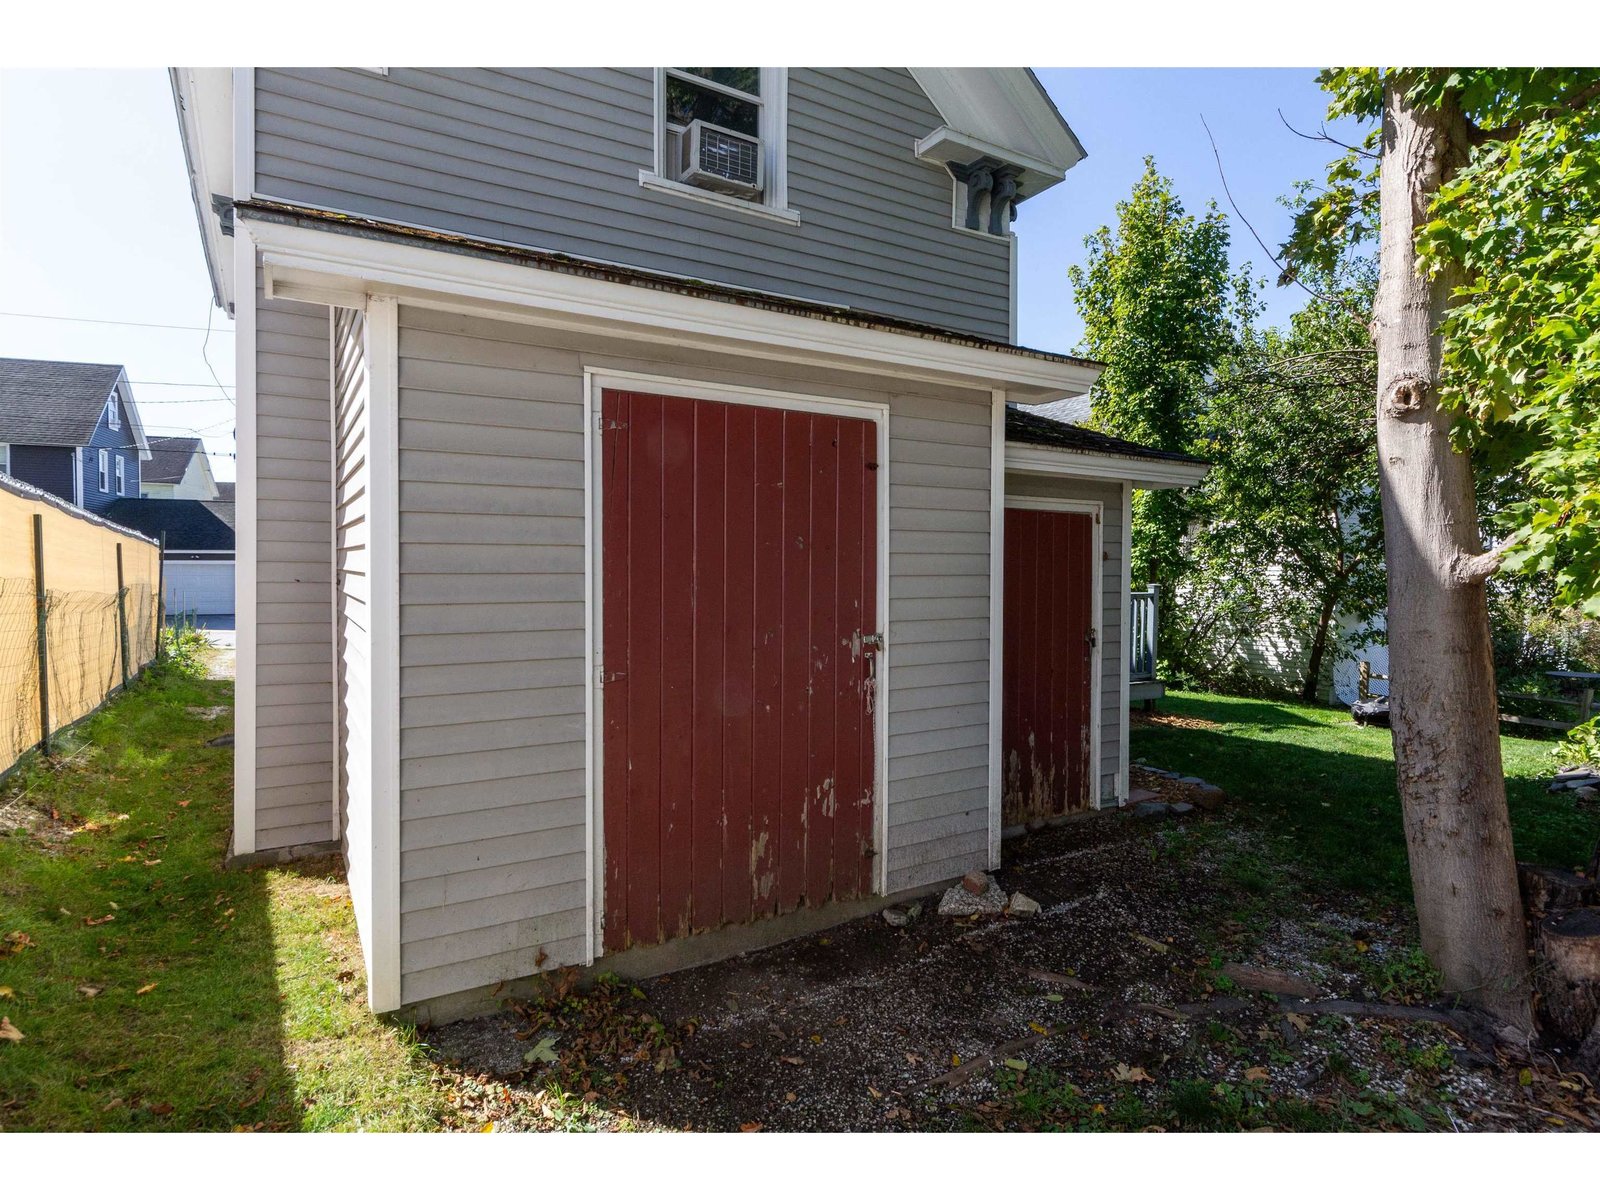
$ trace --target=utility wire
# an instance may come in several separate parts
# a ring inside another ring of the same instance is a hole
[[[0,311],[0,317],[62,321],[68,322],[126,326],[144,328],[180,330],[212,333],[209,327],[127,321],[111,319],[84,318],[49,314],[6,311]],[[236,331],[231,330],[214,331],[219,334],[233,335]]]

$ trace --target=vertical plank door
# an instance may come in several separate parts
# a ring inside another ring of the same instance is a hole
[[[877,438],[868,420],[787,409],[607,390],[601,402],[601,578],[603,932],[605,950],[614,952],[870,892],[874,821],[874,651],[865,639],[877,633]]]
[[[1090,763],[1094,605],[1094,517],[1087,513],[1009,507],[1005,509],[1002,740],[1003,820],[1008,826],[1086,809],[1093,799]]]

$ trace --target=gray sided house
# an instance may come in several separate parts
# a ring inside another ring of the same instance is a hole
[[[233,857],[245,864],[338,847],[346,860],[375,1009],[438,1018],[488,1005],[499,985],[568,964],[644,974],[793,935],[1000,862],[1003,832],[1127,797],[1127,515],[1132,489],[1193,484],[1205,466],[1026,417],[1026,407],[1086,393],[1097,364],[1015,345],[1015,206],[1059,183],[1084,150],[1025,70],[674,68],[631,70],[178,70],[172,78],[208,264],[238,329],[238,706]]]
[[[117,365],[0,358],[0,470],[76,505],[101,514],[118,498],[140,495],[141,465],[151,455],[124,368]]]
[[[140,497],[147,499],[181,499],[205,501],[216,500],[220,495],[201,438],[189,436],[153,437],[149,439],[150,459],[144,464],[140,484]]]

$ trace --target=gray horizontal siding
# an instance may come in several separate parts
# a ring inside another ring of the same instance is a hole
[[[256,845],[259,851],[327,840],[333,835],[334,782],[331,524],[331,395],[329,317],[326,308],[264,298],[258,273],[256,327],[256,466],[258,479],[256,617],[257,760],[255,774]]]
[[[649,69],[395,70],[385,77],[353,69],[257,70],[256,75],[256,177],[258,193],[282,199],[883,313],[1000,339],[1009,333],[1009,247],[951,227],[951,183],[944,171],[916,160],[911,147],[944,121],[904,69],[792,70],[789,74],[788,182],[790,206],[802,214],[798,227],[642,188],[637,176],[653,165],[653,85]]]
[[[887,403],[890,409],[888,886],[897,890],[958,875],[987,859],[989,395],[928,388],[927,394],[877,390],[862,376],[771,362],[755,373],[747,361],[405,307],[401,311],[401,458],[402,988],[406,1004],[533,972],[541,949],[545,968],[580,961],[585,953],[585,805],[583,628],[582,370],[584,366]],[[892,480],[934,456],[944,456],[959,486],[940,486],[937,473],[902,491]]]
[[[1007,496],[1032,496],[1097,501],[1103,505],[1102,548],[1102,592],[1099,634],[1102,659],[1100,714],[1100,798],[1108,801],[1117,795],[1119,772],[1121,723],[1127,719],[1122,707],[1121,682],[1128,665],[1124,636],[1129,600],[1122,590],[1124,547],[1121,485],[1080,479],[1045,479],[1034,476],[1007,475]]]

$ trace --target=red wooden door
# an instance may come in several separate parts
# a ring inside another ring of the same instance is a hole
[[[870,893],[874,820],[873,652],[863,639],[877,633],[876,429],[870,421],[790,410],[607,390],[601,398],[604,945],[609,952]]]
[[[1003,820],[1009,825],[1085,809],[1092,803],[1090,739],[1094,642],[1094,519],[1093,514],[1008,507],[1005,511],[1002,744]]]

